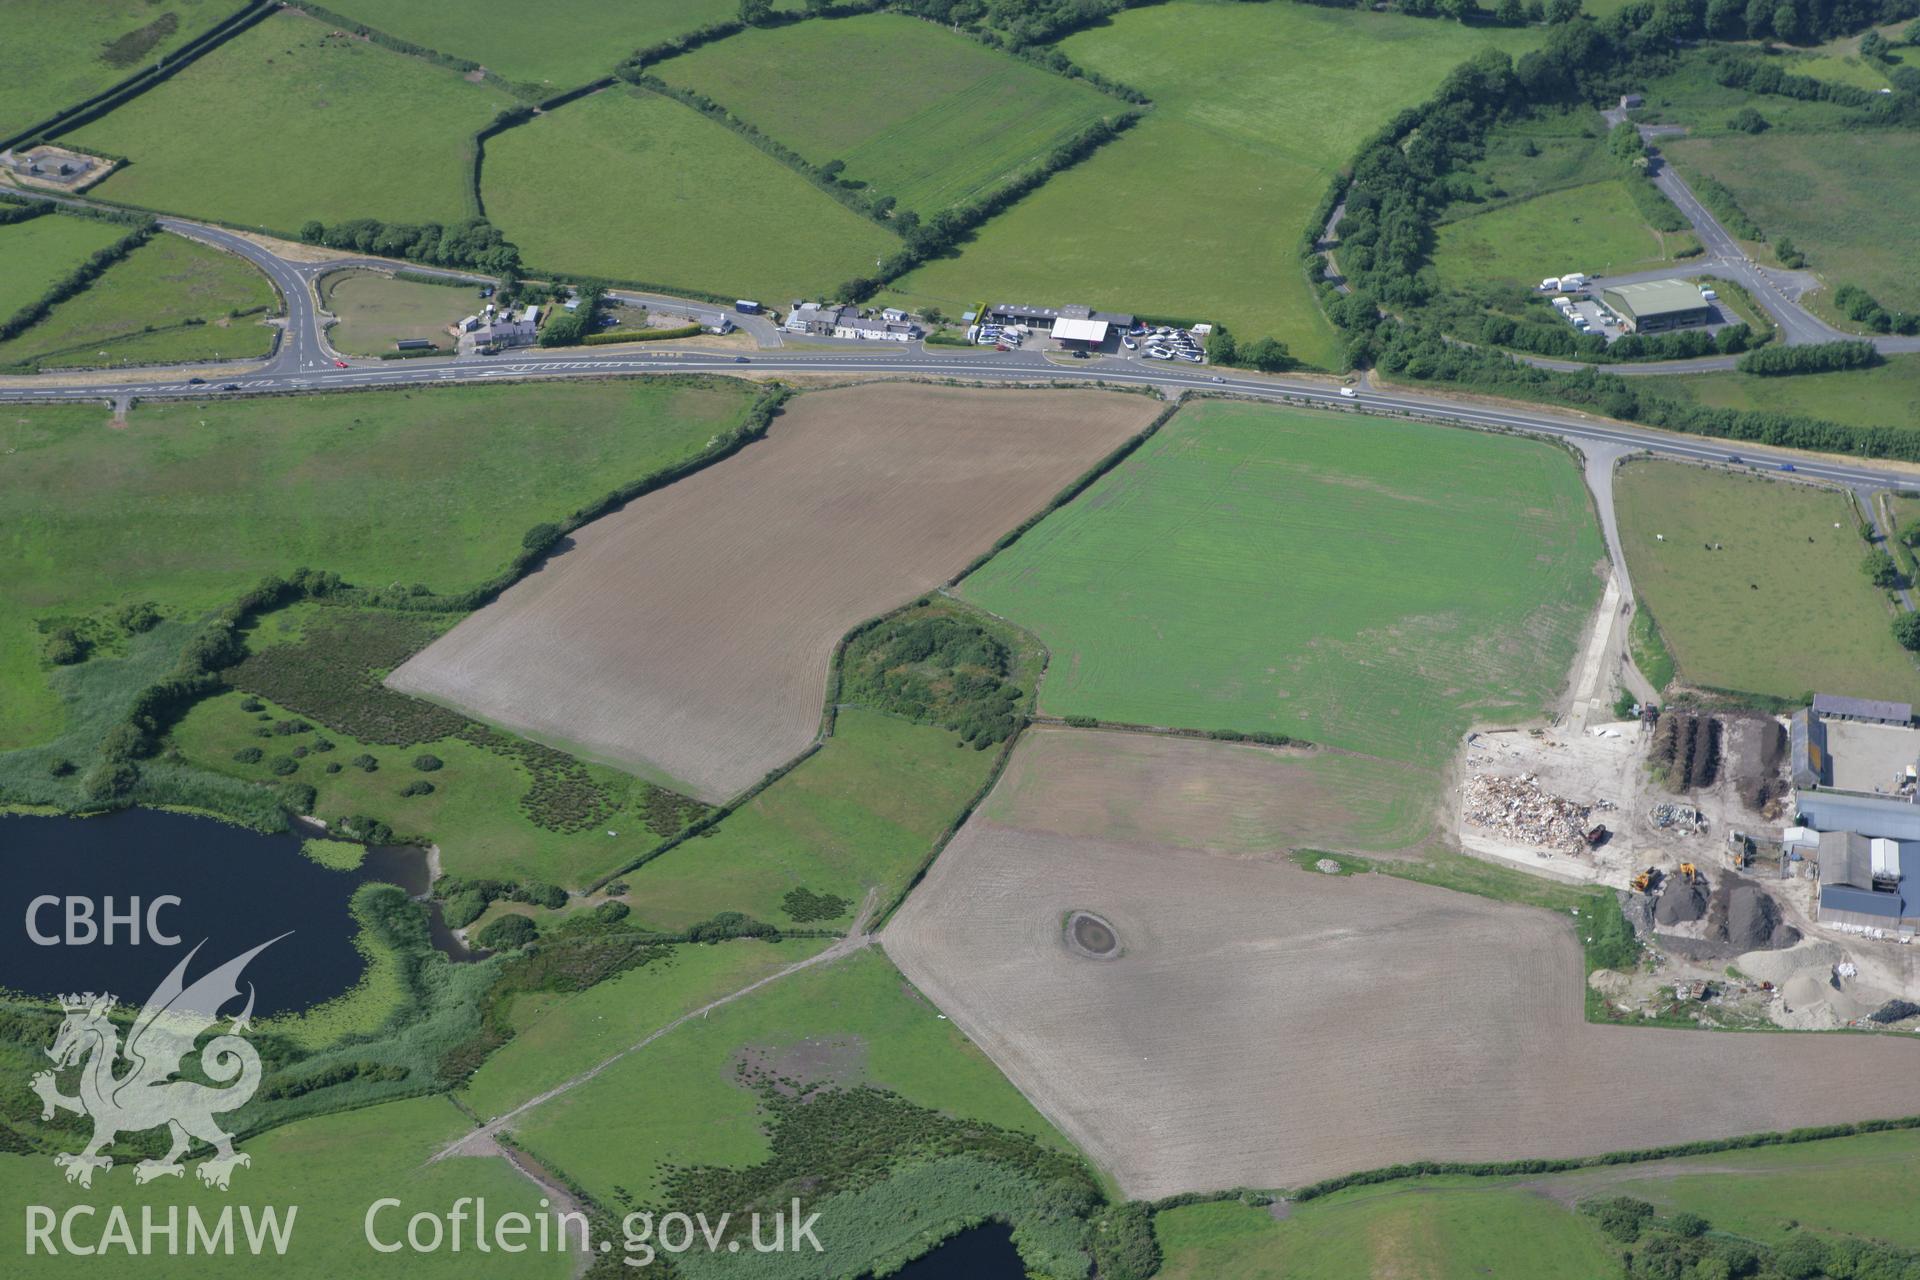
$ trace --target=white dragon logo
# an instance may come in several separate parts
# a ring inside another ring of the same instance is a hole
[[[235,1111],[252,1099],[263,1074],[257,1051],[239,1034],[248,1027],[255,997],[248,983],[246,1005],[225,1032],[208,1041],[198,1054],[201,1072],[214,1086],[176,1077],[201,1034],[218,1022],[220,1009],[239,996],[238,979],[247,964],[278,937],[243,954],[187,985],[185,971],[200,948],[196,946],[159,985],[129,1029],[124,1048],[110,1017],[116,1003],[113,994],[61,996],[65,1018],[48,1053],[56,1069],[35,1073],[30,1085],[43,1101],[43,1121],[62,1109],[93,1118],[95,1132],[83,1151],[54,1156],[69,1181],[90,1188],[94,1171],[112,1168],[113,1158],[100,1154],[119,1134],[168,1126],[173,1146],[163,1158],[142,1160],[135,1167],[136,1184],[185,1173],[181,1161],[195,1138],[212,1146],[216,1153],[195,1168],[201,1183],[227,1190],[234,1169],[251,1164],[249,1155],[233,1150],[232,1137],[214,1121],[215,1114]],[[55,1073],[78,1066],[77,1097],[61,1094]],[[129,1070],[116,1076],[115,1065],[124,1055]]]

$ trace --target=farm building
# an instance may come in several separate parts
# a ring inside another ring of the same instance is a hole
[[[1920,842],[1868,836],[1854,831],[1822,832],[1817,852],[1820,881],[1819,918],[1823,923],[1898,929],[1920,926],[1920,904],[1904,884],[1904,866],[1920,866]]]
[[[1824,719],[1836,719],[1902,726],[1910,725],[1912,718],[1911,704],[1820,694],[1816,694],[1812,701],[1812,710]]]
[[[1802,791],[1823,788],[1869,795],[1912,796],[1920,782],[1920,731],[1912,727],[1909,704],[1816,694],[1811,705],[1795,713],[1789,721],[1789,766],[1794,786]]]
[[[1664,280],[1611,287],[1602,291],[1603,301],[1624,319],[1628,331],[1647,332],[1704,324],[1712,318],[1712,308],[1696,287],[1682,280]]]

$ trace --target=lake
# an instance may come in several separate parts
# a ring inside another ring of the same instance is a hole
[[[197,976],[270,939],[280,938],[250,963],[242,979],[255,987],[255,1016],[303,1010],[349,990],[359,979],[366,963],[352,943],[358,928],[348,907],[355,888],[371,879],[398,883],[411,894],[426,889],[425,855],[410,849],[375,850],[355,873],[330,870],[301,855],[299,835],[268,835],[208,818],[133,808],[92,819],[0,815],[0,986],[33,996],[109,991],[137,1007],[196,944],[202,944],[187,976]],[[160,936],[178,938],[174,944],[149,936],[149,918]],[[163,895],[179,899],[178,904],[153,905]],[[104,936],[109,913],[113,918],[113,937]],[[33,908],[36,898],[58,899]],[[137,913],[137,928],[124,917]]]

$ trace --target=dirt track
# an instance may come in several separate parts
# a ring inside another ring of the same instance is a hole
[[[1086,391],[1022,391],[879,384],[806,394],[792,402],[762,443],[578,531],[574,546],[468,619],[389,677],[393,686],[687,787],[708,801],[731,797],[804,748],[817,730],[831,649],[849,626],[937,586],[1158,413],[1163,405],[1145,396]]]
[[[1248,748],[1172,739],[1149,822],[1133,811],[1132,765],[1108,771],[1084,731],[1041,728],[1028,734],[985,810],[961,832],[882,935],[888,955],[1054,1121],[1137,1198],[1242,1185],[1277,1187],[1408,1159],[1489,1159],[1571,1155],[1911,1112],[1920,1044],[1892,1038],[1740,1035],[1591,1026],[1584,1021],[1582,963],[1571,920],[1378,876],[1343,878],[1302,871],[1278,857],[1179,847],[1162,834],[1218,826],[1213,777],[1245,774]],[[1115,926],[1123,954],[1096,961],[1070,952],[1061,925],[1074,908],[1096,912]],[[1047,809],[1020,802],[1061,789],[1116,801],[1116,819],[1102,825],[1090,800],[1077,807],[1062,832]],[[1242,822],[1285,824],[1293,763],[1274,755],[1273,813],[1241,813]],[[1263,803],[1236,787],[1236,806]]]

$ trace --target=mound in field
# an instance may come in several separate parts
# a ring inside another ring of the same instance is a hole
[[[804,749],[817,730],[832,647],[852,625],[937,586],[1159,413],[1157,400],[1107,392],[986,390],[891,384],[810,393],[792,402],[761,443],[580,530],[572,546],[392,674],[390,684],[674,782],[709,800],[729,798]]]
[[[1274,1188],[1407,1160],[1556,1157],[1910,1113],[1920,1046],[1892,1038],[1744,1035],[1597,1026],[1584,1022],[1582,952],[1566,917],[1380,876],[1329,876],[1299,869],[1277,856],[1183,847],[1168,834],[1219,824],[1212,778],[1267,772],[1267,794],[1236,788],[1235,807],[1265,807],[1277,826],[1300,799],[1289,758],[1257,748],[1179,739],[1157,741],[1162,784],[1143,792],[1133,784],[1141,751],[1121,735],[1041,728],[1024,737],[994,794],[946,850],[882,935],[887,952],[911,981],[968,1033],[1047,1116],[1138,1199],[1242,1185]],[[1126,944],[1119,956],[1094,960],[1063,944],[1062,920],[1075,910],[1097,912]],[[1087,799],[1065,822],[1022,796],[1074,792]],[[1781,1088],[1779,1081],[1843,1080],[1847,1089]],[[1131,765],[1109,770],[1106,747]]]

